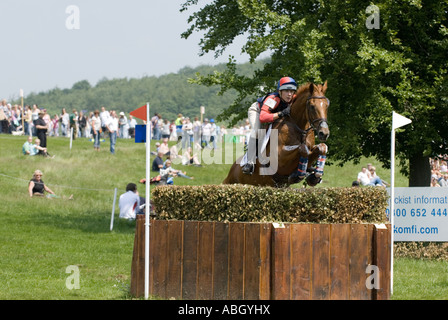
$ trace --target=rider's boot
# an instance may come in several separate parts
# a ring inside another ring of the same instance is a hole
[[[253,173],[254,169],[254,165],[255,164],[247,162],[249,163],[247,163],[243,166],[242,171],[244,174],[248,174],[251,175]]]
[[[257,156],[256,152],[257,146],[257,139],[252,137],[250,137],[247,148],[247,163],[243,166],[242,171],[245,174],[253,174],[256,160]]]

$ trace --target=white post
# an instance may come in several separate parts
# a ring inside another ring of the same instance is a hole
[[[73,133],[73,126],[70,130],[70,151],[72,149],[72,145]]]
[[[393,293],[393,263],[394,241],[394,204],[395,194],[394,190],[395,172],[395,129],[399,128],[408,124],[412,122],[411,120],[405,117],[398,114],[393,111],[392,114],[392,120],[391,143],[391,178],[390,197],[391,201],[390,204],[390,212],[391,234],[391,255],[390,284],[390,288],[391,296]]]
[[[114,219],[115,209],[117,193],[117,188],[115,188],[114,193],[114,197],[112,211],[111,218],[110,231],[114,230],[113,229]]]
[[[395,130],[392,123],[391,140],[391,171],[390,194],[390,211],[389,216],[390,214],[391,234],[391,241],[390,258],[391,262],[390,275],[390,290],[391,296],[393,293],[393,283],[394,279],[393,278],[394,270],[393,265],[394,267],[394,256],[393,258],[394,250],[394,198],[395,200],[394,191],[394,186],[395,164]]]
[[[149,236],[150,228],[150,167],[150,155],[151,129],[149,125],[150,121],[150,106],[147,102],[147,110],[146,133],[146,188],[145,225],[145,299],[148,299],[149,295],[149,249],[150,243],[149,245],[150,234]]]

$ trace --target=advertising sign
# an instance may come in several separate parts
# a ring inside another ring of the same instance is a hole
[[[420,241],[443,242],[448,241],[448,188],[440,187],[402,187],[400,188],[395,188],[394,197],[394,241]],[[385,211],[390,220],[390,203],[391,199],[389,199],[389,206]],[[390,187],[388,191],[390,195]]]

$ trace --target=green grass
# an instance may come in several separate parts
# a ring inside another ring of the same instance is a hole
[[[21,154],[21,148],[25,138],[0,134],[0,300],[24,299],[39,300],[59,300],[130,299],[129,290],[135,223],[118,219],[118,206],[116,210],[114,229],[109,231],[113,200],[114,188],[118,188],[118,196],[124,192],[127,183],[136,182],[145,177],[145,144],[136,144],[131,140],[118,140],[116,156],[109,153],[109,140],[102,144],[101,153],[94,152],[92,143],[86,139],[78,139],[73,142],[73,149],[69,150],[69,140],[65,138],[48,138],[49,153],[56,155],[54,159],[38,157],[26,157]],[[396,269],[394,299],[443,299],[448,297],[446,272],[448,266],[443,262],[396,259]],[[378,175],[389,182],[389,171],[382,168],[375,159],[363,159],[359,165],[347,164],[343,167],[327,166],[322,187],[350,186],[362,166],[371,161],[377,168]],[[174,165],[175,168],[185,170],[194,180],[175,178],[175,185],[187,185],[220,184],[225,177],[232,164],[209,164],[201,167]],[[57,199],[28,198],[27,184],[36,168],[44,172],[43,179],[61,198]],[[80,273],[80,289],[68,290],[65,281],[72,274],[66,273],[67,266],[78,266]],[[396,186],[406,186],[408,181],[397,173]],[[138,184],[140,194],[145,195],[145,185]],[[74,200],[67,199],[73,193]]]

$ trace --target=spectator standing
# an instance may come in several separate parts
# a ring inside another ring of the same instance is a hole
[[[163,124],[161,134],[162,139],[166,139],[165,138],[169,139],[170,137],[170,123],[168,119],[165,119],[163,122]]]
[[[123,139],[126,138],[127,138],[128,128],[128,122],[124,112],[120,112],[120,116],[118,120],[119,126],[119,137]],[[114,111],[114,116],[116,116],[116,114]]]
[[[73,109],[72,112],[69,117],[70,125],[70,131],[71,133],[73,128],[73,130],[72,139],[75,140],[78,135],[78,113],[76,109]]]
[[[40,141],[40,143],[41,147],[46,148],[47,148],[47,132],[48,126],[44,119],[44,112],[41,112],[40,111],[38,120],[36,122],[36,134]]]
[[[83,111],[82,110],[79,112],[78,123],[78,137],[85,137],[85,129],[87,124],[87,120],[86,116],[85,116]]]
[[[32,111],[30,106],[28,105],[25,106],[24,120],[24,124],[25,128],[24,133],[26,135],[32,135],[33,122],[32,121]]]
[[[137,122],[132,115],[129,115],[129,126],[128,133],[130,138],[135,138],[135,128],[137,124]]]
[[[205,117],[204,122],[202,125],[202,139],[201,146],[204,148],[209,146],[211,131],[211,126],[207,117],[206,119]]]
[[[106,125],[110,138],[110,150],[111,154],[115,155],[115,146],[117,138],[118,129],[119,125],[119,120],[116,115],[116,111],[111,111],[109,119],[107,124]]]
[[[180,136],[181,138],[182,133],[183,117],[183,116],[180,112],[174,122],[176,126],[176,132],[177,138],[178,140]]]
[[[191,146],[191,142],[193,139],[193,126],[189,118],[190,117],[186,117],[183,124],[182,129],[182,149],[185,150],[189,147]]]
[[[153,135],[152,139],[155,140],[159,140],[160,138],[160,127],[158,123],[160,117],[158,113],[155,113],[153,117],[151,118],[151,122],[153,130]]]
[[[95,110],[94,114],[91,119],[91,123],[92,131],[94,142],[94,148],[98,153],[100,150],[100,136],[102,129],[102,123],[100,118],[100,114],[98,110]]]
[[[68,136],[67,132],[69,124],[69,118],[70,118],[68,113],[67,113],[65,108],[63,108],[62,111],[60,118],[61,118],[61,130],[62,136],[66,137]],[[34,112],[33,113],[34,115]]]
[[[101,123],[101,131],[103,135],[103,137],[106,137],[107,131],[107,125],[110,115],[110,111],[109,113],[103,105],[101,108],[101,111],[99,115],[99,116]]]
[[[4,130],[5,127],[6,129],[8,119],[5,111],[7,107],[6,106],[7,100],[3,99],[0,105],[0,134],[2,134]]]
[[[199,117],[195,117],[193,123],[193,145],[199,144],[200,146],[201,138],[201,123],[198,118]]]
[[[58,130],[59,132],[59,118],[57,114],[54,114],[54,115],[51,121],[52,125],[52,127],[51,131],[49,135],[52,136],[58,137],[59,135]]]
[[[213,118],[212,120],[211,118],[210,123],[210,141],[212,142],[213,148],[213,149],[217,149],[217,127]]]

